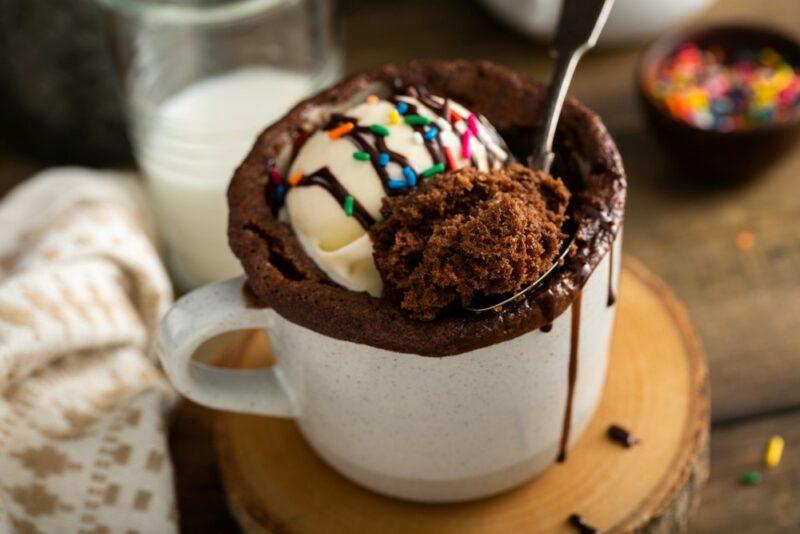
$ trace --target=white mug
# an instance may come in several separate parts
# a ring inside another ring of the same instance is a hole
[[[363,486],[387,495],[423,502],[450,502],[478,498],[506,490],[532,478],[556,461],[564,428],[567,401],[573,306],[555,319],[549,332],[534,330],[513,339],[453,356],[431,357],[389,351],[325,336],[289,321],[272,310],[246,307],[241,292],[244,277],[202,287],[178,300],[164,318],[157,341],[163,366],[178,391],[200,404],[220,409],[295,419],[308,443],[335,469]],[[608,304],[609,284],[615,289],[619,277],[621,236],[617,238],[613,252],[601,261],[583,288],[577,339],[577,373],[572,402],[569,442],[574,442],[587,425],[598,404],[604,384],[615,307]],[[266,328],[277,363],[271,369],[239,371],[213,368],[191,360],[199,344],[220,333],[247,328]]]

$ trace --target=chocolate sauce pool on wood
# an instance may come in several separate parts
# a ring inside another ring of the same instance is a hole
[[[571,323],[570,350],[568,370],[568,385],[567,398],[559,454],[557,458],[557,462],[564,462],[567,457],[567,452],[572,416],[573,401],[578,370],[578,358],[579,346],[582,291],[579,291],[576,296],[571,306]]]

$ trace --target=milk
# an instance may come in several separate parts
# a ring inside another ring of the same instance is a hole
[[[289,107],[312,90],[312,79],[310,75],[267,67],[259,67],[239,70],[203,79],[188,86],[163,102],[139,136],[139,162],[145,174],[158,219],[159,231],[166,247],[168,262],[178,283],[186,289],[237,275],[242,271],[227,242],[227,211],[226,190],[233,172],[249,151],[260,131],[287,111]]]

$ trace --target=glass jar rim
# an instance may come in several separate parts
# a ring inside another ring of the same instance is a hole
[[[190,4],[175,2],[159,2],[152,0],[95,0],[100,4],[115,11],[132,16],[150,19],[156,22],[176,24],[196,24],[221,23],[239,20],[254,15],[259,15],[276,8],[299,3],[301,0],[234,0],[223,3],[216,3],[205,5]]]

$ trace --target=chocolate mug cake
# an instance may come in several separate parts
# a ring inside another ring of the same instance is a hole
[[[626,181],[617,148],[598,118],[575,100],[567,100],[559,123],[555,161],[550,174],[526,168],[545,90],[541,84],[489,62],[420,61],[401,66],[388,65],[352,77],[304,101],[263,132],[233,178],[229,190],[229,241],[247,276],[204,288],[179,301],[165,320],[160,346],[165,367],[179,390],[201,403],[222,408],[295,418],[308,441],[327,462],[353,480],[382,493],[422,501],[455,501],[496,493],[528,480],[556,461],[562,461],[596,409],[604,381],[618,278]],[[191,364],[190,355],[201,339],[228,329],[266,327],[278,364],[274,369],[234,377]],[[480,313],[465,309],[473,302],[510,294],[549,273],[533,290],[499,308]],[[249,305],[241,304],[243,284]]]
[[[540,290],[497,314],[479,315],[455,311],[431,323],[421,323],[399,312],[395,303],[344,289],[331,281],[309,257],[289,227],[281,223],[270,205],[270,170],[292,159],[308,132],[308,116],[328,107],[328,114],[374,92],[381,83],[389,89],[396,82],[425,88],[432,94],[448,97],[485,116],[520,158],[525,161],[540,110],[544,87],[504,68],[485,62],[415,62],[403,67],[388,66],[352,78],[298,105],[283,119],[265,131],[234,176],[229,191],[230,220],[229,229],[230,245],[248,273],[248,286],[259,303],[270,306],[289,319],[324,334],[385,349],[431,356],[453,355],[494,343],[549,324],[572,303],[584,282],[607,253],[621,226],[626,188],[623,168],[616,146],[597,116],[573,100],[567,104],[561,118],[554,175],[561,176],[574,195],[570,217],[576,227],[577,244],[562,270],[554,274]],[[608,302],[614,302],[613,284],[609,283]],[[587,176],[582,176],[580,166],[590,164]]]

